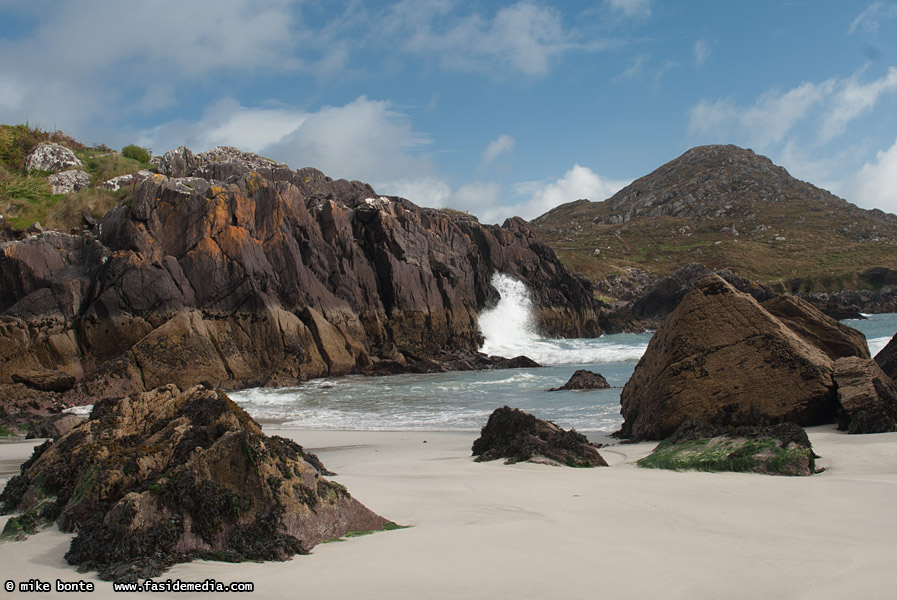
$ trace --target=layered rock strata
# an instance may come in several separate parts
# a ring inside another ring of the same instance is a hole
[[[522,279],[531,289],[545,335],[598,336],[607,309],[594,299],[588,282],[568,271],[522,219],[509,219],[503,226],[482,225],[468,215],[422,208],[400,198],[378,196],[368,184],[332,179],[313,169],[290,170],[278,163],[226,148],[195,156],[184,148],[165,155],[159,162],[162,173],[140,182],[132,198],[103,217],[94,236],[47,232],[0,245],[0,384],[11,384],[24,373],[65,372],[75,379],[65,396],[71,399],[116,397],[173,382],[185,388],[202,382],[220,388],[290,384],[313,377],[363,370],[384,360],[401,366],[407,357],[426,358],[476,352],[481,341],[476,312],[498,301],[489,279],[498,271]]]

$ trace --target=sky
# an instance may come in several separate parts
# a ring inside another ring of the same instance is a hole
[[[0,122],[62,131],[85,143],[119,148],[135,142],[158,155],[184,144],[196,153],[223,144],[283,161],[293,168],[314,166],[332,177],[367,181],[381,194],[403,196],[420,205],[468,210],[490,224],[514,215],[532,219],[559,204],[582,198],[599,201],[696,145],[733,143],[767,156],[797,176],[861,206],[897,213],[897,1],[793,0],[783,1],[627,0],[484,2],[456,0],[407,0],[396,2],[353,0],[188,0],[184,2],[107,0],[0,0]]]

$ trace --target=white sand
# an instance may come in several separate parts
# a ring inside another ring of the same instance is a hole
[[[814,598],[894,598],[897,590],[897,434],[849,436],[824,426],[809,431],[825,473],[805,479],[743,474],[678,473],[640,469],[632,463],[652,450],[653,444],[619,445],[601,450],[612,468],[574,469],[529,464],[473,463],[469,453],[475,433],[265,431],[289,436],[316,453],[358,500],[390,519],[414,527],[317,546],[309,556],[297,556],[287,563],[239,564],[197,562],[177,566],[158,579],[252,581],[255,585],[254,597],[311,599],[556,598]],[[99,596],[175,598],[210,597],[201,593],[112,594],[111,584],[77,572],[62,559],[71,537],[51,529],[24,541],[0,544],[0,580],[95,581]],[[34,443],[0,444],[0,467],[24,461]],[[16,593],[4,597],[36,596]]]

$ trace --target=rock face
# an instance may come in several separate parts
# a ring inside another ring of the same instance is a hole
[[[642,439],[662,439],[668,436],[687,418],[699,419],[714,425],[752,425],[789,420],[805,426],[835,421],[837,403],[832,376],[832,359],[767,311],[749,295],[741,293],[717,275],[710,275],[699,280],[657,331],[621,395],[621,411],[625,419],[620,436]]]
[[[642,296],[628,307],[629,313],[638,319],[651,319],[662,320],[673,311],[688,291],[691,290],[697,280],[714,272],[702,264],[692,263],[681,268],[671,275],[661,279]],[[772,298],[777,295],[766,287],[740,277],[729,271],[715,272],[738,290],[749,294],[761,302]]]
[[[825,352],[827,356],[833,360],[843,357],[855,357],[870,359],[869,352],[865,337],[862,333],[824,314],[806,301],[794,296],[781,296],[762,302],[762,307],[785,324],[789,328],[805,340]]]
[[[580,369],[575,371],[568,381],[563,385],[557,388],[552,388],[547,391],[578,390],[601,389],[606,389],[611,387],[607,381],[602,375],[584,369]]]
[[[47,180],[51,188],[52,194],[65,194],[79,191],[90,186],[92,178],[88,173],[80,170],[67,170],[47,176]]]
[[[81,161],[76,157],[73,151],[66,147],[55,143],[41,143],[25,158],[25,170],[30,171],[37,170],[41,171],[58,172],[73,168],[80,168],[82,165]]]
[[[895,335],[885,347],[877,353],[874,358],[876,362],[882,370],[885,373],[893,380],[897,383],[897,335]]]
[[[325,471],[318,459],[287,439],[263,435],[258,424],[221,392],[198,387],[183,391],[171,384],[153,391],[95,405],[89,420],[53,442],[40,447],[0,496],[5,511],[24,511],[33,518],[55,520],[63,531],[78,531],[65,558],[83,569],[97,570],[102,578],[121,580],[155,576],[171,565],[199,555],[229,560],[284,560],[311,549],[316,544],[352,530],[382,529],[387,522],[360,504],[343,487],[325,480]]]
[[[126,188],[134,188],[145,180],[152,178],[157,178],[161,182],[163,177],[148,170],[141,170],[136,173],[125,174],[108,180],[102,183],[101,187],[106,190],[115,191]]]
[[[164,171],[188,177],[151,177],[139,184],[132,198],[105,215],[93,233],[78,236],[49,232],[0,244],[0,386],[22,372],[54,369],[73,375],[78,383],[67,393],[70,400],[118,397],[172,382],[186,388],[203,382],[226,389],[268,384],[284,385],[319,376],[363,370],[383,360],[402,366],[407,357],[429,358],[475,352],[481,343],[476,313],[499,299],[489,280],[497,270],[522,280],[531,290],[546,335],[598,336],[604,307],[593,298],[588,282],[567,270],[522,219],[509,219],[503,226],[481,225],[473,217],[418,207],[404,199],[380,197],[366,183],[332,180],[313,168],[293,171],[277,163],[224,148],[194,156],[182,148],[159,159]]]
[[[638,461],[639,466],[647,468],[658,468],[674,470],[726,471],[795,476],[808,476],[815,473],[815,455],[806,432],[798,425],[791,423],[782,423],[774,426],[760,427],[745,426],[724,429],[693,420],[686,420],[648,456]]]
[[[840,408],[838,422],[838,428],[852,434],[857,433],[877,433],[897,431],[897,386],[879,367],[874,361],[857,357],[845,357],[834,362],[833,378],[836,384]]]
[[[28,432],[26,439],[46,438],[55,439],[60,437],[85,421],[84,417],[79,416],[72,414],[56,414],[45,418]]]
[[[473,443],[472,452],[478,462],[494,460],[504,458],[507,465],[523,461],[580,467],[609,466],[597,450],[597,446],[589,442],[585,436],[574,431],[565,431],[551,422],[538,419],[534,416],[520,410],[505,406],[494,411],[481,431],[481,436]]]

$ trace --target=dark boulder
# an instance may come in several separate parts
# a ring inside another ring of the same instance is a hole
[[[897,431],[897,386],[880,368],[875,361],[856,357],[847,357],[835,361],[833,376],[836,386],[840,406],[838,422],[838,428],[852,434],[857,433],[877,433]]]
[[[547,391],[577,390],[606,389],[611,387],[607,381],[602,375],[584,369],[580,369],[575,371],[568,381],[562,386],[555,388],[551,388]]]
[[[620,435],[627,438],[662,439],[670,435],[687,418],[699,419],[714,425],[752,425],[790,421],[806,426],[834,421],[837,405],[832,378],[832,360],[822,350],[808,342],[767,311],[750,295],[740,292],[717,275],[710,275],[699,280],[656,332],[621,395],[621,412],[625,419]]]
[[[84,417],[72,414],[55,414],[45,418],[31,428],[25,439],[47,438],[57,439],[85,421]]]
[[[16,383],[21,383],[32,389],[49,392],[63,392],[73,387],[76,382],[76,377],[66,372],[55,370],[44,370],[40,371],[25,371],[12,374],[12,381]]]
[[[897,335],[895,335],[882,350],[875,355],[874,360],[879,366],[893,381],[897,382]]]
[[[203,557],[229,560],[284,560],[352,530],[381,530],[387,522],[360,504],[342,486],[326,480],[319,460],[288,439],[263,435],[260,426],[222,392],[197,387],[184,391],[170,385],[148,392],[96,403],[88,421],[52,442],[39,447],[18,476],[11,479],[0,497],[5,513],[23,511],[33,520],[55,520],[62,531],[77,532],[65,559],[85,570],[97,570],[102,578],[131,580],[155,576],[177,562]]]
[[[549,421],[545,421],[521,410],[505,406],[494,411],[481,431],[481,436],[473,443],[472,452],[478,462],[495,460],[503,458],[507,464],[525,461],[580,467],[608,466],[597,450],[598,446],[589,442],[586,437],[572,430],[566,431]]]
[[[854,356],[866,359],[870,358],[865,336],[860,332],[828,316],[803,299],[793,296],[780,296],[763,302],[761,306],[809,343],[822,350],[833,360],[843,357]]]

